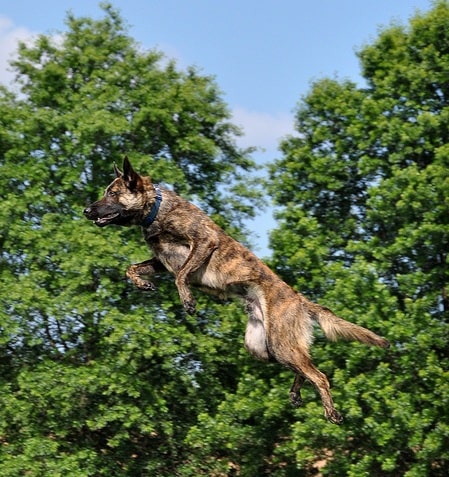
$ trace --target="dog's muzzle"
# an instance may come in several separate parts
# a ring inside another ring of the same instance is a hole
[[[121,216],[120,210],[114,209],[104,210],[95,203],[85,208],[83,212],[87,219],[93,221],[97,226],[102,227],[112,223],[117,223],[118,218]]]
[[[86,207],[88,208],[85,208],[83,212],[85,216],[89,219],[91,219],[92,210],[91,207]]]

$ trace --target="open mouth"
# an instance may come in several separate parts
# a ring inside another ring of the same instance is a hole
[[[98,226],[105,226],[120,215],[117,211],[116,213],[111,214],[101,217],[96,218],[94,221],[94,223]]]

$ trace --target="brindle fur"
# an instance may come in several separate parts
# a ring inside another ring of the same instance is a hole
[[[161,188],[162,200],[157,217],[151,225],[142,227],[144,238],[153,254],[151,259],[129,267],[126,274],[141,290],[156,290],[155,285],[147,279],[155,273],[167,271],[174,275],[180,298],[186,311],[192,315],[195,311],[195,301],[188,285],[196,286],[204,291],[222,298],[237,296],[244,300],[249,317],[245,335],[245,347],[255,357],[264,361],[275,360],[295,372],[295,379],[290,392],[290,398],[295,407],[301,404],[300,388],[306,379],[312,382],[320,394],[327,418],[334,424],[342,423],[342,417],[334,407],[327,377],[313,365],[308,351],[312,340],[313,321],[318,322],[329,339],[340,337],[359,341],[371,345],[387,347],[388,343],[385,339],[364,328],[337,317],[328,309],[312,302],[286,284],[249,250],[229,236],[202,211],[169,189]],[[85,216],[101,227],[110,224],[123,225],[141,225],[150,212],[155,201],[156,193],[150,177],[142,177],[135,172],[127,158],[124,159],[123,174],[115,167],[117,177],[107,188],[103,198],[85,209]]]

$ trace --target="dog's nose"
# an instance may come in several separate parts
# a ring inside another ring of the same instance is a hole
[[[90,215],[92,211],[91,207],[86,207],[88,208],[85,208],[83,212],[84,214],[84,215],[88,216]]]

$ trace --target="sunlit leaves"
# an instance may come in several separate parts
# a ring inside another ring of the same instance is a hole
[[[172,475],[189,457],[189,449],[182,441],[201,413],[215,410],[226,392],[235,388],[238,377],[237,356],[242,353],[243,312],[235,303],[225,307],[198,295],[198,317],[186,317],[171,279],[156,276],[158,292],[145,294],[133,288],[123,274],[130,263],[147,259],[149,254],[139,229],[99,229],[82,216],[83,207],[99,197],[113,176],[113,163],[128,153],[137,169],[187,195],[217,217],[222,225],[239,235],[243,219],[253,215],[253,207],[260,202],[260,193],[248,177],[256,167],[248,151],[238,149],[235,141],[240,131],[229,121],[230,113],[214,80],[192,68],[183,71],[157,51],[145,51],[130,38],[123,21],[111,6],[105,3],[103,20],[67,16],[67,31],[56,39],[42,34],[34,43],[20,46],[18,59],[13,63],[21,88],[21,98],[0,89],[0,197],[0,274],[2,286],[0,292],[0,458],[4,477],[24,475]]]
[[[415,16],[408,27],[396,25],[384,29],[373,44],[365,46],[359,54],[368,88],[358,88],[353,84],[325,79],[317,81],[297,109],[297,134],[282,142],[283,157],[271,167],[271,191],[279,207],[279,228],[272,233],[275,268],[289,281],[310,296],[318,298],[340,315],[385,335],[393,345],[387,352],[350,344],[329,345],[313,351],[322,366],[332,366],[336,401],[341,403],[343,413],[347,418],[343,432],[324,442],[316,431],[317,422],[309,421],[294,429],[293,438],[305,463],[297,466],[307,471],[321,465],[322,475],[444,475],[448,468],[447,435],[443,424],[447,419],[446,384],[448,321],[448,265],[447,252],[449,243],[448,200],[448,100],[446,75],[449,56],[446,31],[449,25],[449,7],[447,2],[437,2],[429,13]]]

